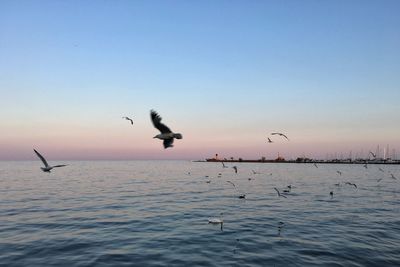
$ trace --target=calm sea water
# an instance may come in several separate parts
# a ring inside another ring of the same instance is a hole
[[[227,164],[230,168],[222,168],[221,163],[198,163],[186,161],[120,161],[66,162],[70,166],[57,169],[50,174],[40,171],[40,161],[30,162],[0,162],[0,266],[400,266],[400,166],[385,166],[369,165],[367,170],[361,165],[321,165],[317,166],[300,164]],[[283,191],[288,184],[293,186],[286,198],[276,196],[275,187]],[[224,222],[222,232],[219,225],[208,224],[209,217],[223,217]],[[347,181],[355,183],[358,187],[342,184]],[[238,166],[238,174],[234,174],[233,165]],[[246,194],[246,199],[238,199],[239,194]],[[330,190],[334,192],[333,199],[329,194]],[[391,179],[392,172],[398,180]],[[235,183],[234,188],[227,180]]]

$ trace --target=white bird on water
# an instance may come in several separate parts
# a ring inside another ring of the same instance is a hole
[[[34,151],[36,154],[41,160],[45,166],[46,167],[41,167],[41,168],[43,172],[47,172],[51,173],[49,172],[54,168],[68,166],[66,165],[60,165],[50,166],[47,162],[45,158],[37,151],[34,148]]]
[[[208,221],[209,224],[220,224],[221,226],[221,232],[223,229],[223,217],[222,219],[223,213],[219,214],[222,216],[219,218],[209,218]]]
[[[153,110],[151,110],[151,119],[155,128],[157,129],[162,133],[153,137],[153,138],[157,138],[163,140],[163,144],[165,149],[169,147],[173,147],[173,143],[175,138],[178,139],[182,139],[182,135],[179,133],[173,133],[170,129],[170,128],[165,125],[161,122],[162,118]]]

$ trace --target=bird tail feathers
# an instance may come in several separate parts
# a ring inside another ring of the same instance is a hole
[[[180,133],[176,133],[175,135],[174,133],[174,138],[178,139],[182,139],[183,137]]]

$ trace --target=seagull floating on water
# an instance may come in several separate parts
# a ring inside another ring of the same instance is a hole
[[[41,160],[45,166],[46,167],[41,167],[41,168],[43,172],[47,172],[51,173],[49,172],[54,168],[68,166],[66,165],[60,165],[50,166],[47,162],[45,158],[37,151],[34,148],[34,151],[36,154]]]
[[[245,199],[246,195],[244,194],[240,195],[239,194],[238,198],[243,199]]]
[[[384,170],[382,168],[378,167],[379,171],[384,172]]]
[[[132,126],[133,124],[133,120],[131,118],[127,117],[122,117],[122,118],[130,121],[131,123]]]
[[[222,219],[223,213],[219,214],[221,215],[221,218],[209,218],[208,221],[209,224],[220,224],[221,226],[221,232],[223,229],[223,217]]]
[[[273,133],[270,134],[272,135],[277,135],[281,136],[285,138],[289,141],[289,139],[285,134],[277,132]]]
[[[169,147],[173,147],[173,143],[175,138],[178,139],[182,139],[182,135],[179,133],[173,133],[165,124],[161,123],[162,118],[153,110],[151,110],[151,119],[155,128],[159,130],[162,133],[153,137],[153,138],[157,138],[163,140],[163,144],[165,149]]]

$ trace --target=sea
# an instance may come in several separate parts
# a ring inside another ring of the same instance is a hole
[[[0,266],[285,266],[400,266],[400,165],[372,165],[318,164],[254,163],[226,163],[226,169],[220,163],[181,161],[85,161],[51,162],[55,164],[69,164],[50,173],[41,172],[41,161],[2,161],[0,165]],[[223,220],[222,224],[209,224],[211,217]],[[238,172],[234,172],[233,166],[237,166]],[[280,198],[275,188],[281,193]]]

